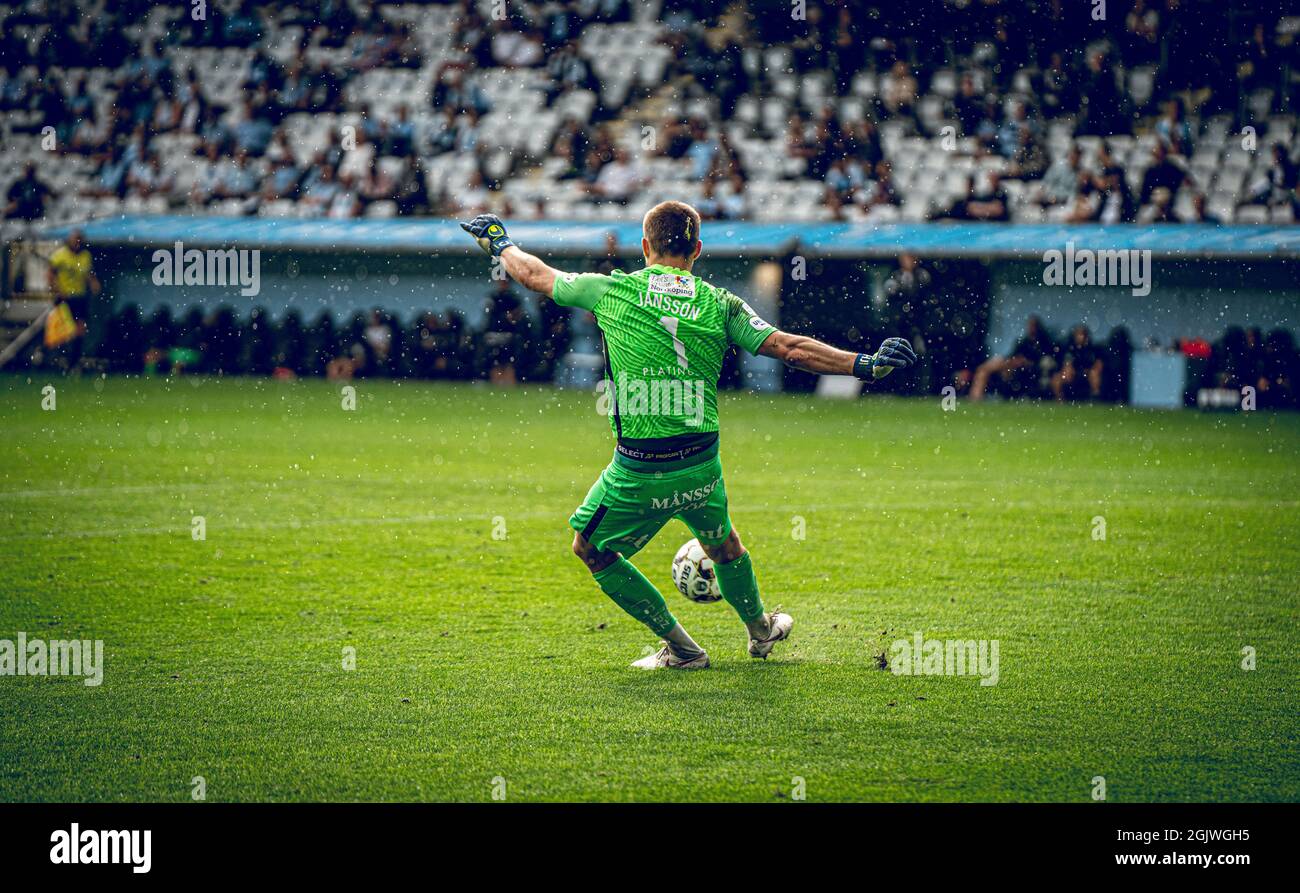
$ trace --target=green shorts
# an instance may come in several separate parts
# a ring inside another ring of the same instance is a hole
[[[602,551],[615,551],[629,557],[642,549],[670,519],[679,518],[704,545],[720,545],[732,531],[720,458],[716,456],[700,464],[666,472],[640,472],[631,470],[615,460],[605,469],[568,523],[591,544]]]

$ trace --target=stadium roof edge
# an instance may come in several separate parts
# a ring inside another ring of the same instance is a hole
[[[932,257],[1042,260],[1046,251],[1084,250],[1151,250],[1153,258],[1300,259],[1300,226],[1179,224],[1147,225],[948,223],[826,224],[713,221],[704,226],[706,253],[724,257],[783,256],[801,251],[811,256],[892,258],[903,252]],[[197,248],[238,248],[289,251],[420,253],[467,255],[478,251],[454,220],[425,218],[344,220],[242,218],[166,215],[102,218],[79,225],[93,245],[149,248],[180,243]],[[510,224],[510,233],[522,246],[539,253],[563,256],[603,256],[607,234],[613,234],[623,254],[639,253],[640,222],[527,221]],[[44,228],[43,238],[64,238],[74,225]]]

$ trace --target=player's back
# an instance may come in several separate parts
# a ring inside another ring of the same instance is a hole
[[[753,354],[774,329],[758,317],[746,303],[725,289],[715,287],[686,270],[655,264],[631,273],[569,275],[556,282],[554,296],[558,303],[591,309],[603,334],[606,360],[605,394],[621,454],[661,453],[675,456],[718,440],[717,384],[726,350],[735,343]]]

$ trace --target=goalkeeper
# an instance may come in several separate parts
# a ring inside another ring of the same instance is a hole
[[[618,606],[664,640],[659,651],[632,664],[641,668],[703,669],[709,666],[709,658],[672,614],[657,588],[628,561],[673,517],[684,521],[713,561],[722,597],[736,610],[747,629],[749,655],[763,659],[790,634],[794,619],[787,613],[765,611],[751,559],[730,519],[720,457],[716,386],[725,352],[732,345],[813,373],[848,375],[873,380],[916,362],[911,345],[891,337],[873,354],[846,352],[808,337],[783,332],[765,322],[740,297],[693,276],[692,269],[702,250],[699,214],[685,202],[667,201],[652,208],[644,217],[642,247],[647,266],[633,273],[562,273],[514,245],[498,217],[484,214],[460,225],[490,254],[498,257],[515,282],[552,297],[558,305],[580,307],[593,313],[603,334],[611,425],[616,440],[614,457],[568,522],[575,532],[573,548],[601,588]]]

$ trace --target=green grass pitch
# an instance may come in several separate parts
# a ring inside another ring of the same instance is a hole
[[[765,663],[746,657],[743,630],[727,604],[693,605],[671,590],[670,557],[689,534],[675,522],[636,559],[715,661],[708,673],[644,673],[627,667],[654,639],[603,596],[571,553],[567,518],[611,454],[611,436],[590,395],[567,391],[357,381],[357,410],[343,411],[339,383],[200,379],[71,381],[0,378],[0,638],[103,639],[106,667],[98,689],[69,678],[0,676],[0,800],[189,800],[198,775],[210,800],[490,800],[503,781],[507,800],[786,801],[802,778],[807,800],[1089,800],[1100,775],[1109,800],[1300,800],[1300,574],[1300,419],[1296,415],[1164,413],[1084,406],[961,404],[947,413],[937,400],[818,401],[808,396],[724,396],[723,456],[734,521],[753,555],[765,599],[797,617],[793,639]],[[918,631],[930,638],[999,641],[999,684],[981,687],[976,676],[901,676],[879,669],[876,656]],[[55,385],[56,409],[41,410],[43,385]],[[206,540],[192,538],[193,517],[205,519]],[[1244,648],[1254,648],[1256,669],[1242,669]]]

